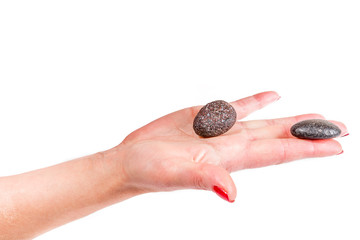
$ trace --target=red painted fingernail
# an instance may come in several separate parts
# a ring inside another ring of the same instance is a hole
[[[223,199],[231,203],[235,201],[234,200],[230,200],[227,192],[221,188],[217,186],[214,186],[213,189],[216,194]]]
[[[338,155],[342,154],[344,151],[343,150],[336,155]]]
[[[344,137],[350,135],[348,134],[350,133],[346,133],[346,134],[341,137]]]

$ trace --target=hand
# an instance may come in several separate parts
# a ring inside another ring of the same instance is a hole
[[[202,138],[196,135],[192,128],[193,120],[201,106],[191,107],[172,113],[154,121],[130,134],[118,147],[123,155],[121,163],[124,175],[131,186],[146,192],[159,191],[165,191],[188,188],[212,190],[225,199],[231,202],[236,198],[236,188],[229,173],[237,170],[260,167],[292,161],[297,159],[328,156],[342,153],[341,145],[335,140],[304,140],[294,138],[290,133],[290,126],[301,120],[312,118],[324,118],[319,114],[309,114],[285,118],[266,120],[244,121],[238,121],[253,112],[279,99],[278,93],[272,92],[263,92],[231,103],[236,110],[238,119],[233,128],[223,135],[212,138]],[[332,121],[342,129],[342,135],[348,133],[343,123]]]

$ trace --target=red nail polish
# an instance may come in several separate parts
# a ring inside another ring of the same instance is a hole
[[[343,150],[336,155],[338,155],[342,154],[344,151]]]
[[[350,133],[346,133],[346,134],[341,137],[344,137],[350,135],[348,134]]]
[[[214,186],[213,189],[216,194],[223,199],[227,201],[232,203],[233,201],[234,203],[234,200],[230,200],[227,192],[221,188],[217,186]]]

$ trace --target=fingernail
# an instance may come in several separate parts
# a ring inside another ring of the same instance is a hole
[[[350,135],[348,134],[350,133],[346,133],[346,134],[341,137],[344,137]]]
[[[213,189],[216,194],[223,199],[231,203],[235,201],[234,200],[230,200],[227,192],[221,188],[217,186],[214,186]]]
[[[339,155],[343,153],[345,151],[341,150],[342,151],[337,154],[338,155]]]
[[[277,96],[279,97],[275,100],[278,101],[281,97],[282,96]]]

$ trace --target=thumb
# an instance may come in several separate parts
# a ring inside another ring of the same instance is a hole
[[[189,180],[188,184],[192,185],[193,188],[209,190],[214,192],[220,197],[225,200],[229,202],[234,202],[236,195],[236,187],[228,171],[223,168],[222,167],[206,163],[192,163],[189,167],[187,174],[191,174],[186,178]]]

